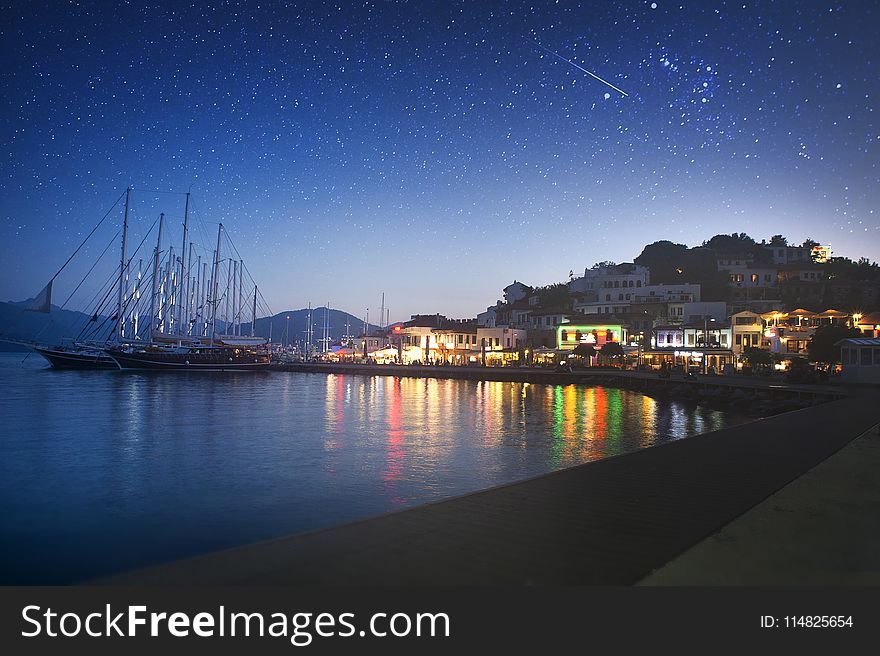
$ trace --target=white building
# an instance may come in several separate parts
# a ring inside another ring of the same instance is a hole
[[[506,327],[497,327],[493,328],[477,328],[477,332],[476,349],[494,350],[517,349],[524,346],[526,342],[527,331],[523,329],[510,328]]]
[[[735,354],[740,355],[749,347],[760,347],[762,343],[764,323],[760,315],[756,313],[748,311],[743,311],[731,315],[730,319],[733,339],[732,348]]]
[[[701,285],[696,283],[683,283],[681,284],[662,284],[648,285],[635,293],[634,300],[639,303],[650,302],[700,302],[701,298]]]
[[[737,265],[729,265],[719,269],[725,271],[729,275],[728,283],[730,287],[745,288],[760,288],[775,287],[778,279],[778,269],[774,266],[751,264]]]
[[[586,314],[617,314],[629,312],[631,306],[649,303],[677,303],[681,305],[688,303],[700,303],[701,288],[700,284],[684,283],[682,284],[666,284],[648,285],[632,288],[600,288],[595,300],[576,301],[573,305],[574,311]]]
[[[631,263],[616,264],[618,265],[586,269],[583,277],[572,280],[569,284],[569,290],[573,293],[586,293],[593,292],[598,294],[615,290],[629,290],[640,289],[647,286],[650,282],[649,268]],[[604,297],[600,295],[600,299]]]
[[[782,265],[797,262],[811,262],[811,251],[801,246],[775,245],[763,244],[763,247],[771,253],[773,264]]]
[[[817,245],[809,249],[803,246],[776,245],[766,244],[761,245],[771,253],[773,264],[782,265],[794,263],[809,263],[813,262],[822,263],[826,262],[832,257],[832,248],[828,245]]]
[[[498,310],[498,305],[488,307],[486,311],[478,314],[477,313],[476,320],[477,325],[483,327],[496,327],[496,322]]]
[[[515,303],[526,299],[533,292],[533,288],[515,280],[514,282],[503,289],[504,299],[506,303]]]
[[[874,338],[848,338],[838,342],[841,348],[841,361],[842,369],[841,378],[844,382],[876,384],[880,383],[880,339]]]

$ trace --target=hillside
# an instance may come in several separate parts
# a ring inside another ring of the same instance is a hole
[[[77,337],[84,326],[90,325],[88,339],[101,339],[106,337],[112,329],[112,323],[105,317],[98,317],[98,321],[89,323],[90,316],[78,311],[62,310],[53,305],[49,314],[28,311],[24,310],[27,301],[21,302],[0,302],[0,339],[6,339],[47,344],[56,344],[67,338]]]
[[[298,309],[278,313],[273,316],[260,318],[256,322],[256,334],[265,337],[269,337],[271,329],[272,342],[288,344],[301,343],[305,340],[305,333],[308,323],[308,309]],[[346,322],[349,323],[349,335],[360,335],[363,331],[363,319],[343,311],[330,308],[329,312],[330,338],[335,342],[341,339],[346,332]],[[315,344],[323,337],[324,316],[325,312],[324,308],[311,309],[313,330],[312,343]],[[379,328],[371,323],[369,331],[374,331]],[[250,326],[246,326],[245,332],[249,333]]]

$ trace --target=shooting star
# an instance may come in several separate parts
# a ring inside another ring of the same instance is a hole
[[[629,97],[627,93],[595,74],[572,61],[545,47],[537,42],[532,42],[537,46],[546,52],[571,65],[594,78],[618,92],[625,97]]]

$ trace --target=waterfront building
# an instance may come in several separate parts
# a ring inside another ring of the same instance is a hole
[[[642,354],[643,363],[654,368],[659,368],[665,363],[669,367],[680,366],[687,370],[693,369],[706,372],[723,373],[727,365],[733,365],[736,356],[730,347],[732,340],[732,330],[730,325],[717,321],[712,321],[708,320],[693,324],[671,324],[654,327],[650,348]]]
[[[837,342],[841,349],[841,380],[850,383],[859,383],[880,384],[880,339],[874,338],[849,338]]]
[[[764,324],[761,315],[748,311],[743,311],[731,315],[730,320],[732,335],[732,349],[735,355],[741,355],[749,347],[760,348],[762,344],[763,338]]]
[[[389,345],[389,341],[387,335],[383,334],[381,335],[361,335],[356,339],[356,343],[360,346],[360,353],[364,353],[369,356],[379,350],[384,348]]]
[[[849,313],[834,309],[828,309],[824,311],[816,314],[812,318],[812,320],[816,326],[825,325],[847,325],[851,320]]]
[[[562,350],[572,350],[581,344],[591,345],[598,350],[606,343],[613,342],[622,344],[626,342],[626,329],[620,324],[566,324],[557,326],[557,339],[556,348]]]
[[[800,308],[789,312],[783,312],[775,311],[763,314],[764,327],[762,347],[767,349],[776,354],[798,355],[805,355],[807,345],[815,332],[817,324],[816,314],[807,310]]]
[[[518,362],[520,352],[524,350],[527,344],[527,330],[507,327],[483,328],[477,327],[477,342],[475,352],[468,357],[471,362],[482,360],[486,366],[501,366]]]
[[[668,325],[658,325],[652,330],[651,347],[657,349],[680,348],[684,347],[684,330],[682,325],[674,324]]]
[[[717,321],[708,320],[684,325],[684,343],[686,348],[701,347],[720,349],[730,349],[732,341],[732,330],[729,323]]]
[[[475,323],[470,321],[453,321],[444,327],[432,329],[433,337],[437,355],[443,363],[455,365],[466,365],[470,358],[479,347],[478,338],[478,329]]]

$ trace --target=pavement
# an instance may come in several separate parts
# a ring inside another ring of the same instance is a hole
[[[93,583],[163,585],[173,584],[390,585],[653,585],[813,583],[877,583],[880,540],[877,425],[880,421],[880,392],[867,390],[859,395],[553,473],[509,485],[311,533],[295,535],[111,577]]]
[[[640,581],[641,586],[693,585],[880,585],[880,429],[873,427],[840,450],[748,511]]]

